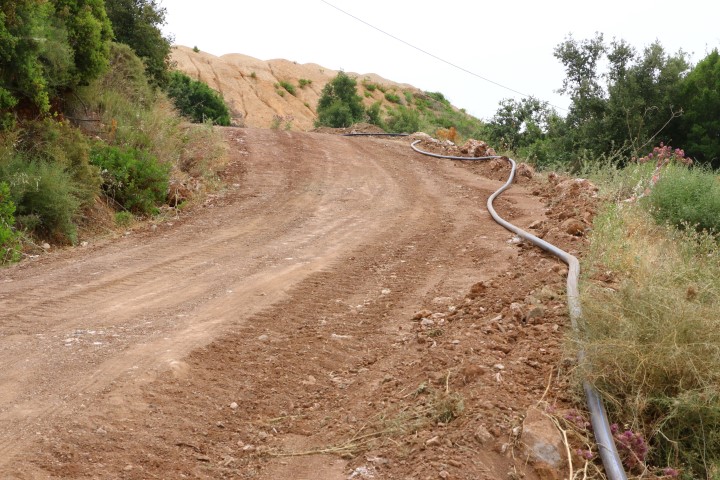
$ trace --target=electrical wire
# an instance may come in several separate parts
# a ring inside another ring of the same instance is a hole
[[[325,0],[319,0],[322,2],[344,14],[391,38],[404,44],[422,53],[448,65],[459,70],[492,84],[527,98],[534,98],[533,96],[522,92],[502,84],[470,70],[449,61],[408,42],[386,31],[381,29]],[[568,109],[546,102],[550,106],[559,110],[568,111]]]

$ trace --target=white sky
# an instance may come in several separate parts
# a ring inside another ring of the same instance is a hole
[[[607,42],[614,37],[625,39],[639,50],[658,39],[671,54],[682,48],[695,64],[714,48],[720,48],[720,0],[653,1],[613,0],[590,2],[579,0],[514,1],[510,0],[483,1],[433,0],[400,1],[380,0],[326,0],[332,4],[405,41],[470,71],[521,92],[535,96],[556,106],[567,107],[569,100],[553,92],[561,87],[565,72],[552,51],[570,33],[578,40],[592,37],[596,31],[604,33]],[[318,0],[295,1],[289,0],[163,0],[168,22],[163,31],[174,35],[176,44],[199,48],[214,55],[239,53],[265,60],[282,58],[301,63],[317,63],[327,68],[363,74],[376,73],[393,81],[411,84],[426,91],[440,91],[455,105],[480,118],[491,118],[502,98],[522,98],[516,94],[449,66],[383,34]]]

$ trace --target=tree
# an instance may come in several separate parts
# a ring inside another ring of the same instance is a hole
[[[39,36],[48,23],[52,10],[51,5],[31,0],[22,0],[14,2],[3,2],[0,8],[0,128],[7,128],[13,124],[12,110],[20,100],[27,100],[43,113],[49,111],[49,95],[47,81],[40,58],[40,43]]]
[[[13,110],[21,101],[25,107],[32,106],[42,114],[49,113],[51,98],[65,90],[86,83],[95,78],[107,67],[111,32],[102,0],[17,0],[0,4],[0,128],[7,128],[12,125],[14,117]]]
[[[595,38],[578,42],[570,37],[555,49],[555,55],[566,67],[566,77],[560,92],[570,96],[571,103],[563,131],[566,136],[559,143],[577,155],[589,158],[597,158],[601,156],[615,156],[619,159],[640,156],[651,140],[668,141],[671,128],[681,108],[678,96],[678,88],[688,66],[685,54],[681,51],[674,55],[668,55],[660,44],[656,42],[647,47],[640,56],[624,40],[612,41],[609,46],[604,43],[602,34],[597,33]],[[608,62],[607,72],[601,75],[597,70],[604,57]]]
[[[180,72],[176,71],[171,73],[167,91],[168,95],[173,101],[177,109],[185,116],[198,123],[210,120],[214,123],[226,126],[230,125],[230,116],[229,111],[222,97],[203,82],[197,81]]]
[[[317,109],[318,117],[316,121],[316,126],[327,126],[335,128],[349,127],[353,124],[363,120],[365,115],[365,110],[362,104],[362,99],[357,93],[356,87],[357,82],[342,71],[323,88]]]
[[[714,50],[698,63],[695,67],[683,80],[680,86],[680,96],[685,112],[677,129],[677,136],[674,140],[677,146],[682,146],[691,157],[695,157],[702,162],[710,163],[716,168],[720,167],[720,56],[718,49]]]
[[[107,13],[112,25],[115,41],[130,46],[145,63],[147,73],[153,85],[166,86],[169,80],[170,57],[172,38],[162,35],[161,26],[166,24],[166,9],[160,6],[156,0],[105,0]]]
[[[66,29],[68,42],[73,52],[74,64],[73,80],[76,85],[86,85],[106,70],[110,52],[110,43],[112,39],[112,28],[105,9],[104,0],[51,0],[55,7],[55,14],[63,23]]]

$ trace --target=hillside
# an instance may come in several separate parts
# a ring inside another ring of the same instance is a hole
[[[219,57],[202,51],[197,52],[185,46],[173,46],[172,59],[177,69],[196,79],[200,80],[221,93],[231,110],[234,124],[260,128],[270,128],[276,115],[292,120],[292,128],[296,130],[311,130],[315,119],[315,108],[324,85],[339,73],[314,63],[302,64],[282,59],[263,61],[243,54],[227,54]],[[388,113],[398,106],[403,105],[421,112],[423,127],[434,132],[435,128],[454,126],[461,131],[461,125],[472,126],[465,129],[467,136],[473,130],[477,130],[481,122],[451,105],[439,94],[440,101],[412,85],[392,81],[373,73],[362,74],[346,72],[358,81],[358,92],[367,108],[376,102],[381,102],[384,112]],[[281,86],[284,81],[294,87],[294,96]],[[388,101],[387,96],[396,101]]]

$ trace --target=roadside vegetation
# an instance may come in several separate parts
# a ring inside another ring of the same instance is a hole
[[[601,174],[608,201],[594,221],[590,251],[583,260],[584,278],[582,283],[583,327],[573,346],[586,352],[578,372],[580,377],[589,379],[604,396],[612,421],[617,425],[616,440],[629,472],[636,475],[654,473],[680,478],[717,478],[720,474],[720,317],[720,230],[717,225],[717,205],[720,200],[720,183],[715,172],[700,168],[692,169],[674,160],[658,171],[655,163],[636,164]],[[703,223],[708,215],[715,221],[715,226]]]
[[[164,22],[165,11],[153,0],[53,0],[45,2],[23,1],[2,3],[0,14],[0,265],[19,260],[24,252],[33,250],[38,241],[73,245],[79,241],[79,231],[90,228],[104,207],[111,219],[117,211],[126,217],[154,215],[169,200],[169,184],[187,181],[190,175],[203,175],[214,168],[207,157],[218,154],[219,139],[205,128],[187,129],[178,110],[190,119],[229,124],[229,117],[214,113],[225,106],[216,93],[198,82],[187,81],[169,70],[170,39],[163,36],[159,28]],[[192,105],[173,103],[172,98],[191,99]],[[202,149],[213,153],[190,156]]]

